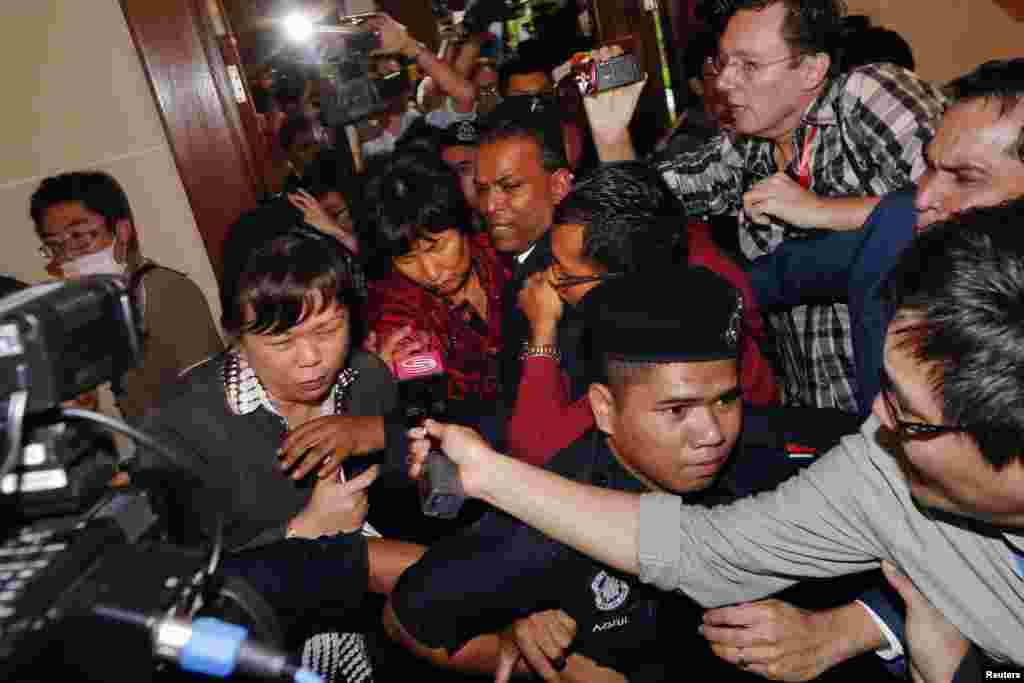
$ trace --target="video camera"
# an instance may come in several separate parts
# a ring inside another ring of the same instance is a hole
[[[110,444],[93,428],[59,422],[56,410],[63,401],[71,400],[118,376],[137,364],[142,352],[142,338],[133,301],[123,279],[112,276],[92,276],[29,288],[0,300],[0,404],[7,408],[0,413],[0,425],[5,431],[0,469],[0,506],[6,509],[5,519],[27,521],[41,517],[78,512],[99,499],[114,471],[115,456]]]
[[[119,420],[61,404],[120,376],[141,359],[143,340],[136,305],[124,277],[101,275],[36,286],[0,299],[0,423],[5,433],[0,468],[0,681],[39,681],[70,677],[84,681],[180,679],[179,669],[225,677],[233,673],[312,680],[319,678],[294,666],[282,652],[249,639],[248,633],[275,645],[282,634],[276,611],[243,579],[217,572],[222,547],[219,530],[211,549],[181,547],[168,542],[167,525],[153,510],[161,510],[160,491],[113,490],[108,486],[116,460],[112,445],[89,420],[122,432],[162,454],[172,470],[186,460]],[[161,673],[162,661],[178,665]]]
[[[376,15],[369,13],[340,17],[336,25],[321,25],[316,27],[316,32],[320,39],[318,58],[322,64],[328,65],[334,73],[335,92],[320,101],[325,124],[329,126],[347,125],[366,118],[387,108],[390,101],[406,92],[410,86],[407,74],[403,69],[384,76],[371,76],[371,53],[381,47],[380,36],[367,26],[367,20]]]

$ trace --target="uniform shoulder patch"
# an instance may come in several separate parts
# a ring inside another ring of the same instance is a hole
[[[623,605],[627,599],[630,591],[629,584],[622,580],[609,574],[602,570],[596,574],[590,586],[595,598],[595,603],[598,609],[604,611],[612,611]]]

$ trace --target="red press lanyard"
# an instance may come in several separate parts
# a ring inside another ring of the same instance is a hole
[[[811,128],[808,132],[804,142],[799,167],[799,183],[805,189],[810,189],[811,180],[810,176],[811,146],[818,132],[818,128]]]

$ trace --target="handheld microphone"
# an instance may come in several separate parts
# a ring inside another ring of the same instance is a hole
[[[436,351],[415,354],[393,364],[394,374],[398,380],[399,394],[403,403],[407,427],[420,426],[426,418],[444,420],[446,415],[448,383],[441,355]],[[431,437],[431,448],[418,484],[423,514],[443,519],[452,519],[457,516],[465,500],[457,466],[444,454],[436,440]]]

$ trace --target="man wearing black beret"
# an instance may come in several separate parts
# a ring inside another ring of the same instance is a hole
[[[442,131],[439,138],[442,159],[459,177],[461,187],[467,201],[477,215],[480,210],[477,199],[477,194],[475,182],[479,139],[479,131],[475,121],[466,120],[454,122]]]
[[[698,266],[659,273],[633,274],[607,281],[587,294],[582,304],[593,341],[592,359],[599,362],[601,380],[590,384],[589,395],[597,426],[553,458],[545,468],[576,481],[627,492],[671,492],[693,503],[714,504],[773,487],[806,462],[785,456],[785,434],[773,432],[770,440],[759,411],[741,406],[738,363],[743,306],[739,292],[717,274]],[[740,672],[712,657],[696,630],[701,609],[687,599],[652,590],[635,578],[592,560],[503,513],[492,511],[470,530],[433,545],[421,561],[403,574],[384,615],[390,633],[418,654],[442,665],[491,672],[498,667],[500,639],[489,635],[536,611],[560,609],[575,621],[576,633],[569,658],[553,657],[551,665],[572,667],[572,680],[669,681],[672,666],[685,658],[686,666],[718,666],[723,676]],[[665,296],[664,287],[668,278],[681,296]],[[829,432],[837,435],[857,425],[845,424]],[[530,662],[539,671],[545,665]]]

